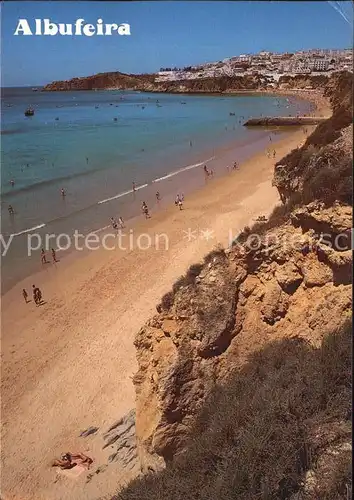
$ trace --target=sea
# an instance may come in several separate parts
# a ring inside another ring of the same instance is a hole
[[[266,95],[191,95],[108,90],[92,91],[44,92],[40,89],[25,88],[2,88],[1,101],[1,250],[4,255],[4,245],[11,237],[11,245],[2,259],[2,293],[15,285],[18,281],[40,269],[39,254],[28,256],[27,239],[29,234],[37,233],[42,237],[46,234],[72,233],[76,230],[83,234],[102,230],[110,224],[110,217],[120,217],[127,221],[141,214],[141,202],[145,201],[153,212],[156,201],[155,193],[159,190],[162,200],[172,201],[178,192],[189,195],[204,182],[203,165],[215,170],[216,176],[225,173],[218,170],[220,157],[232,150],[233,160],[242,161],[268,143],[269,132],[258,129],[248,129],[242,125],[247,119],[257,116],[291,116],[312,111],[309,102]],[[34,116],[24,116],[28,107],[34,108]],[[134,181],[137,191],[131,190]],[[8,213],[11,204],[14,214]],[[60,195],[63,188],[66,196]]]

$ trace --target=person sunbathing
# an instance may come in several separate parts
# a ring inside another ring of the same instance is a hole
[[[60,459],[54,459],[52,463],[52,467],[59,467],[62,469],[70,469],[76,466],[78,461],[89,469],[93,461],[91,458],[79,452],[75,453],[71,453],[67,452],[60,457]]]

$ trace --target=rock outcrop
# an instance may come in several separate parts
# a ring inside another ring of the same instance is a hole
[[[196,416],[214,385],[225,379],[229,371],[243,364],[250,354],[272,340],[282,338],[301,337],[318,346],[325,335],[341,325],[351,312],[351,250],[336,249],[328,242],[321,243],[317,232],[323,222],[323,229],[333,234],[350,230],[351,225],[347,205],[337,205],[334,210],[327,209],[325,215],[319,208],[315,212],[311,206],[294,212],[287,223],[264,234],[256,249],[249,248],[250,237],[241,247],[237,244],[226,253],[217,253],[209,263],[205,263],[200,272],[191,283],[181,286],[175,291],[172,306],[160,312],[138,333],[136,341],[139,370],[134,380],[137,396],[137,435],[139,456],[144,470],[161,468],[185,448]]]
[[[158,312],[138,333],[135,341],[139,369],[134,378],[137,397],[136,431],[139,460],[144,471],[160,469],[183,453],[190,439],[193,427],[204,403],[217,384],[223,384],[231,373],[243,366],[251,355],[271,341],[296,338],[304,339],[315,347],[320,346],[324,337],[341,326],[351,314],[351,276],[352,272],[351,237],[352,208],[347,185],[350,175],[347,167],[352,161],[351,143],[352,129],[346,122],[339,130],[339,136],[325,144],[314,146],[311,142],[311,136],[304,146],[284,159],[276,166],[274,182],[286,203],[280,212],[276,210],[268,222],[261,222],[241,233],[230,249],[224,250],[219,249],[207,256],[204,262],[191,267],[185,276],[178,281],[157,307]],[[334,112],[339,109],[336,97],[332,96]],[[331,173],[322,173],[329,161]],[[296,203],[289,199],[296,195]]]
[[[59,81],[55,81],[47,85],[43,89],[43,91],[59,91],[82,90],[88,91],[89,90],[117,88],[117,89],[128,90],[141,88],[154,82],[156,76],[152,75],[134,75],[117,72],[108,72],[106,73],[101,73],[86,77],[79,77],[68,80]]]
[[[134,90],[153,92],[184,93],[217,93],[243,91],[254,91],[274,89],[278,88],[283,90],[294,89],[304,89],[309,87],[315,90],[321,88],[333,79],[326,75],[315,76],[307,75],[301,75],[293,76],[287,75],[281,76],[278,81],[269,75],[265,76],[256,72],[248,75],[211,77],[191,80],[182,80],[159,82],[156,74],[126,74],[119,72],[108,72],[86,77],[80,77],[62,81],[55,81],[46,85],[42,90],[47,91],[88,90],[101,89]]]

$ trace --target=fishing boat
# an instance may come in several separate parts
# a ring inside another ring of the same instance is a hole
[[[30,106],[29,108],[25,110],[24,114],[26,115],[24,116],[33,116],[34,114],[34,108],[33,110]]]

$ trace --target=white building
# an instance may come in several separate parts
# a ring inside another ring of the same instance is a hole
[[[310,61],[309,62],[309,68],[310,66],[313,71],[327,71],[329,67],[330,63],[330,60],[328,59],[314,59]]]

